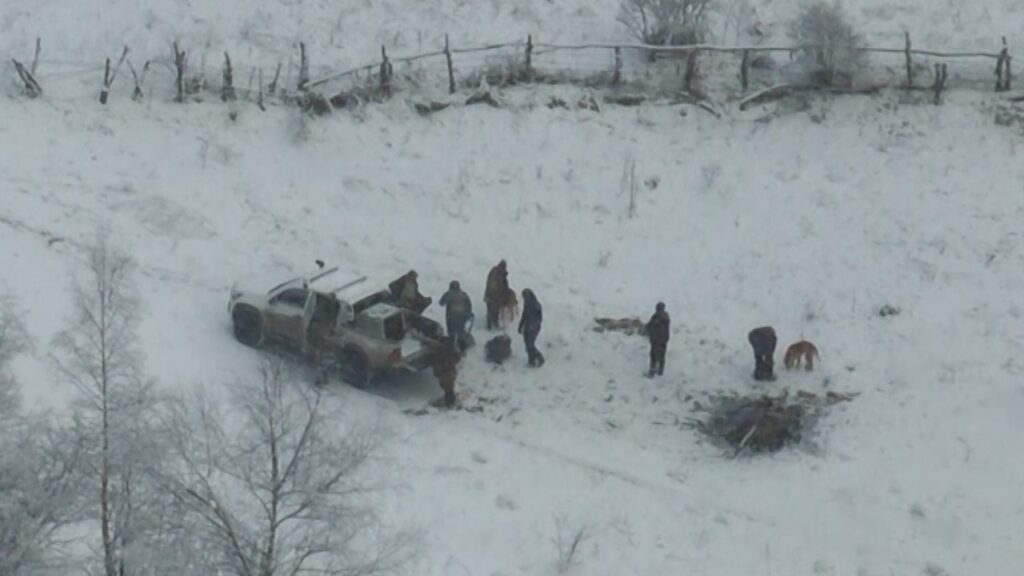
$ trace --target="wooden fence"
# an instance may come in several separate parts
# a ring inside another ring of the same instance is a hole
[[[267,68],[250,68],[248,89],[238,89],[235,85],[235,73],[230,56],[224,52],[220,89],[222,100],[232,100],[241,95],[255,101],[264,109],[264,98],[282,94],[293,97],[329,92],[331,85],[352,79],[378,84],[380,95],[390,97],[395,79],[395,66],[401,64],[407,67],[429,61],[443,62],[444,78],[449,94],[459,91],[455,58],[503,51],[516,60],[517,80],[532,81],[542,77],[537,72],[537,58],[561,52],[590,52],[607,56],[607,69],[602,71],[612,86],[624,82],[624,52],[631,51],[645,55],[647,59],[678,58],[687,62],[681,91],[692,94],[692,83],[698,72],[700,55],[705,54],[729,54],[738,57],[738,79],[742,93],[747,94],[750,87],[750,69],[757,54],[794,53],[821,48],[813,45],[770,45],[724,46],[705,44],[678,46],[661,46],[625,43],[564,44],[535,42],[531,34],[525,40],[462,48],[452,46],[446,34],[443,46],[437,50],[413,55],[396,57],[389,55],[386,46],[381,46],[379,59],[367,64],[314,78],[310,77],[309,56],[304,42],[299,44],[298,78],[294,83],[294,91],[288,89],[281,78],[281,64],[276,65],[272,76]],[[925,57],[942,60],[961,59],[983,59],[995,61],[995,91],[1010,91],[1012,81],[1012,59],[1004,37],[998,51],[950,52],[913,48],[909,32],[902,48],[854,47],[864,53],[903,54],[905,62],[905,80],[901,86],[908,89],[933,89],[937,103],[947,77],[946,63],[936,63],[934,81],[931,87],[915,85],[915,58]],[[163,64],[174,76],[175,101],[184,102],[187,95],[206,88],[206,70],[200,70],[202,80],[188,78],[188,60],[184,49],[174,44],[172,59],[148,61],[137,71],[126,48],[114,65],[106,59],[100,91],[100,103],[107,104],[112,83],[126,64],[134,82],[133,99],[141,99],[143,83],[152,63]],[[38,72],[41,43],[37,40],[34,57],[29,67],[11,59],[25,94],[32,97],[42,95],[44,87],[40,82]],[[757,98],[781,87],[771,86],[752,95]],[[258,89],[251,88],[258,76]],[[271,80],[265,84],[264,71]]]

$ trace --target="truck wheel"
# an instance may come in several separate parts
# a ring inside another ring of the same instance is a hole
[[[233,330],[236,340],[243,344],[254,348],[259,346],[262,340],[263,334],[263,329],[261,320],[259,316],[254,310],[244,308],[235,311],[233,314]]]
[[[344,348],[339,355],[338,361],[341,378],[348,383],[360,389],[365,388],[371,383],[372,375],[369,359],[363,351],[354,347]]]

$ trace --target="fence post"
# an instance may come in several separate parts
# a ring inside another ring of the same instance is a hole
[[[935,64],[935,83],[933,88],[934,90],[934,104],[938,106],[941,102],[941,94],[947,79],[947,64]]]
[[[309,65],[305,42],[299,42],[300,52],[300,61],[299,76],[297,84],[297,91],[301,92],[306,90],[309,80]]]
[[[996,74],[997,78],[996,89],[997,92],[1006,91],[1010,90],[1010,58],[1007,43],[1005,35],[1002,39],[1003,47],[997,59]]]
[[[456,91],[456,86],[453,67],[453,61],[450,47],[448,34],[445,34],[445,47],[444,51],[446,59],[449,85],[449,93],[453,95]]]
[[[684,87],[686,92],[691,92],[693,83],[698,73],[698,60],[698,50],[694,49],[689,51],[687,59],[684,77]]]
[[[528,81],[532,81],[533,74],[532,71],[532,54],[533,50],[532,35],[528,35],[525,56],[525,68],[526,76]]]
[[[912,48],[909,31],[905,31],[905,50],[906,74],[907,78],[906,89],[910,90],[913,86],[913,79],[912,56],[911,50]]]
[[[1005,61],[1004,79],[1004,91],[1011,91],[1011,81],[1012,77],[1011,66],[1012,57],[1008,54]]]
[[[106,57],[105,63],[103,83],[99,99],[99,101],[103,106],[107,103],[109,92],[111,70],[110,67],[110,59]]]
[[[393,69],[391,64],[387,56],[385,47],[383,44],[381,47],[382,62],[379,69],[380,81],[380,86],[385,97],[390,97],[391,93],[391,77]]]
[[[258,79],[259,85],[258,98],[257,105],[262,112],[266,110],[264,102],[263,74],[263,70],[261,66],[258,70]]]
[[[612,79],[612,85],[617,85],[621,83],[622,58],[621,51],[621,47],[614,47],[615,66]]]
[[[742,91],[746,92],[748,88],[749,60],[749,50],[744,50],[742,55],[741,66],[741,73],[740,75]]]
[[[176,94],[175,101],[179,103],[184,102],[185,94],[185,80],[186,54],[184,50],[179,49],[177,42],[173,43],[175,71],[176,75]]]

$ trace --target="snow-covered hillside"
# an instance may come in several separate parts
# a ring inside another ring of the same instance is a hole
[[[312,121],[281,107],[239,106],[234,121],[221,103],[178,105],[159,100],[100,107],[88,98],[0,99],[0,264],[3,284],[21,306],[37,349],[14,365],[30,404],[62,407],[71,393],[49,370],[46,345],[70,312],[66,288],[80,251],[102,223],[137,261],[144,312],[141,335],[149,372],[166,388],[213,387],[254,373],[257,354],[233,341],[225,308],[231,282],[254,272],[306,270],[317,257],[381,277],[418,269],[421,288],[436,299],[452,279],[459,279],[480,313],[486,270],[505,257],[514,289],[532,288],[545,306],[543,369],[528,370],[519,340],[511,364],[494,370],[475,349],[463,364],[458,387],[468,411],[405,415],[441,393],[428,374],[361,392],[338,384],[332,393],[359,413],[378,415],[392,437],[378,466],[401,486],[385,504],[390,522],[424,528],[426,545],[412,573],[427,575],[553,574],[558,533],[586,528],[576,574],[858,574],[1016,575],[1024,564],[1024,462],[1019,457],[1024,405],[1021,361],[1024,269],[1021,134],[993,124],[995,95],[954,90],[941,107],[914,103],[901,94],[814,100],[802,111],[785,102],[714,117],[674,106],[564,110],[544,106],[552,94],[574,102],[577,89],[543,88],[503,93],[507,108],[455,107],[424,119],[402,100]],[[162,51],[174,35],[246,46],[270,63],[308,28],[319,45],[351,64],[399,30],[409,51],[447,31],[482,42],[537,30],[560,41],[614,37],[614,2],[440,2],[356,2],[344,8],[325,2],[266,3],[241,16],[222,2],[106,3],[102,14],[90,3],[8,1],[0,20],[0,48],[30,51],[33,36],[42,35],[54,57],[80,60],[83,48],[114,52],[124,41]],[[731,459],[680,425],[709,393],[784,390],[859,392],[855,401],[837,406],[808,444],[773,456]],[[876,2],[849,7],[877,36],[892,40],[902,26],[929,31],[937,44],[983,49],[1023,20],[1018,2]],[[782,372],[774,384],[754,384],[747,330],[774,324],[782,347],[804,336],[821,346],[823,367],[812,374]],[[591,331],[594,316],[648,316],[662,299],[675,320],[665,378],[648,381],[643,339]],[[641,182],[633,218],[621,178],[631,159]],[[783,21],[794,2],[762,2],[765,20]],[[902,309],[897,317],[878,317],[885,303]]]

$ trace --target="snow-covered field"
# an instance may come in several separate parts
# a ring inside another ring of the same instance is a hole
[[[88,98],[0,99],[0,268],[38,346],[14,366],[31,405],[62,407],[70,393],[47,368],[46,345],[68,315],[67,286],[80,247],[106,222],[114,240],[137,260],[145,317],[141,329],[148,369],[165,388],[212,387],[255,371],[256,354],[233,341],[225,308],[230,283],[255,271],[307,269],[316,257],[382,277],[417,268],[423,291],[437,298],[451,279],[459,279],[479,310],[487,268],[506,257],[513,288],[533,288],[545,307],[542,370],[528,369],[518,340],[514,361],[500,370],[485,365],[478,348],[464,361],[458,386],[470,411],[405,415],[441,393],[431,377],[412,378],[363,392],[338,385],[334,393],[359,413],[378,414],[393,436],[380,466],[402,486],[385,505],[392,522],[423,527],[427,544],[412,573],[428,575],[553,574],[558,526],[586,529],[576,574],[888,574],[1013,575],[1024,566],[1021,350],[1024,317],[1020,134],[993,124],[994,94],[953,90],[942,107],[902,102],[899,94],[824,100],[759,123],[776,105],[714,117],[678,107],[604,108],[600,113],[546,108],[547,97],[578,98],[574,89],[550,89],[504,93],[510,109],[456,108],[423,119],[401,100],[309,122],[291,110],[240,105],[236,121],[220,103],[181,106],[158,100],[100,107]],[[406,42],[446,29],[483,42],[538,29],[558,40],[617,38],[613,2],[440,2],[427,9],[396,0],[356,3],[338,20],[341,8],[326,2],[271,3],[239,17],[222,2],[106,3],[101,15],[94,3],[7,1],[0,22],[0,49],[30,51],[32,37],[42,34],[55,57],[78,61],[84,48],[115,52],[126,38],[161,51],[176,33],[277,53],[309,27],[322,47],[336,32],[338,60],[359,63],[387,35],[401,30]],[[855,401],[837,406],[808,445],[772,456],[731,460],[680,424],[707,393],[782,390],[859,392]],[[1017,2],[877,2],[848,3],[876,37],[890,39],[904,26],[931,31],[938,47],[991,48],[990,39],[1019,36],[1024,13]],[[820,345],[824,364],[818,373],[781,374],[777,383],[755,385],[746,332],[765,323],[775,325],[782,347],[804,336]],[[591,332],[594,316],[649,315],[658,299],[666,302],[675,323],[665,378],[645,380],[646,344],[641,338]],[[640,186],[633,218],[620,182],[628,159],[635,159]],[[795,2],[762,2],[763,16],[784,19]],[[880,319],[883,304],[899,306],[901,315]]]

